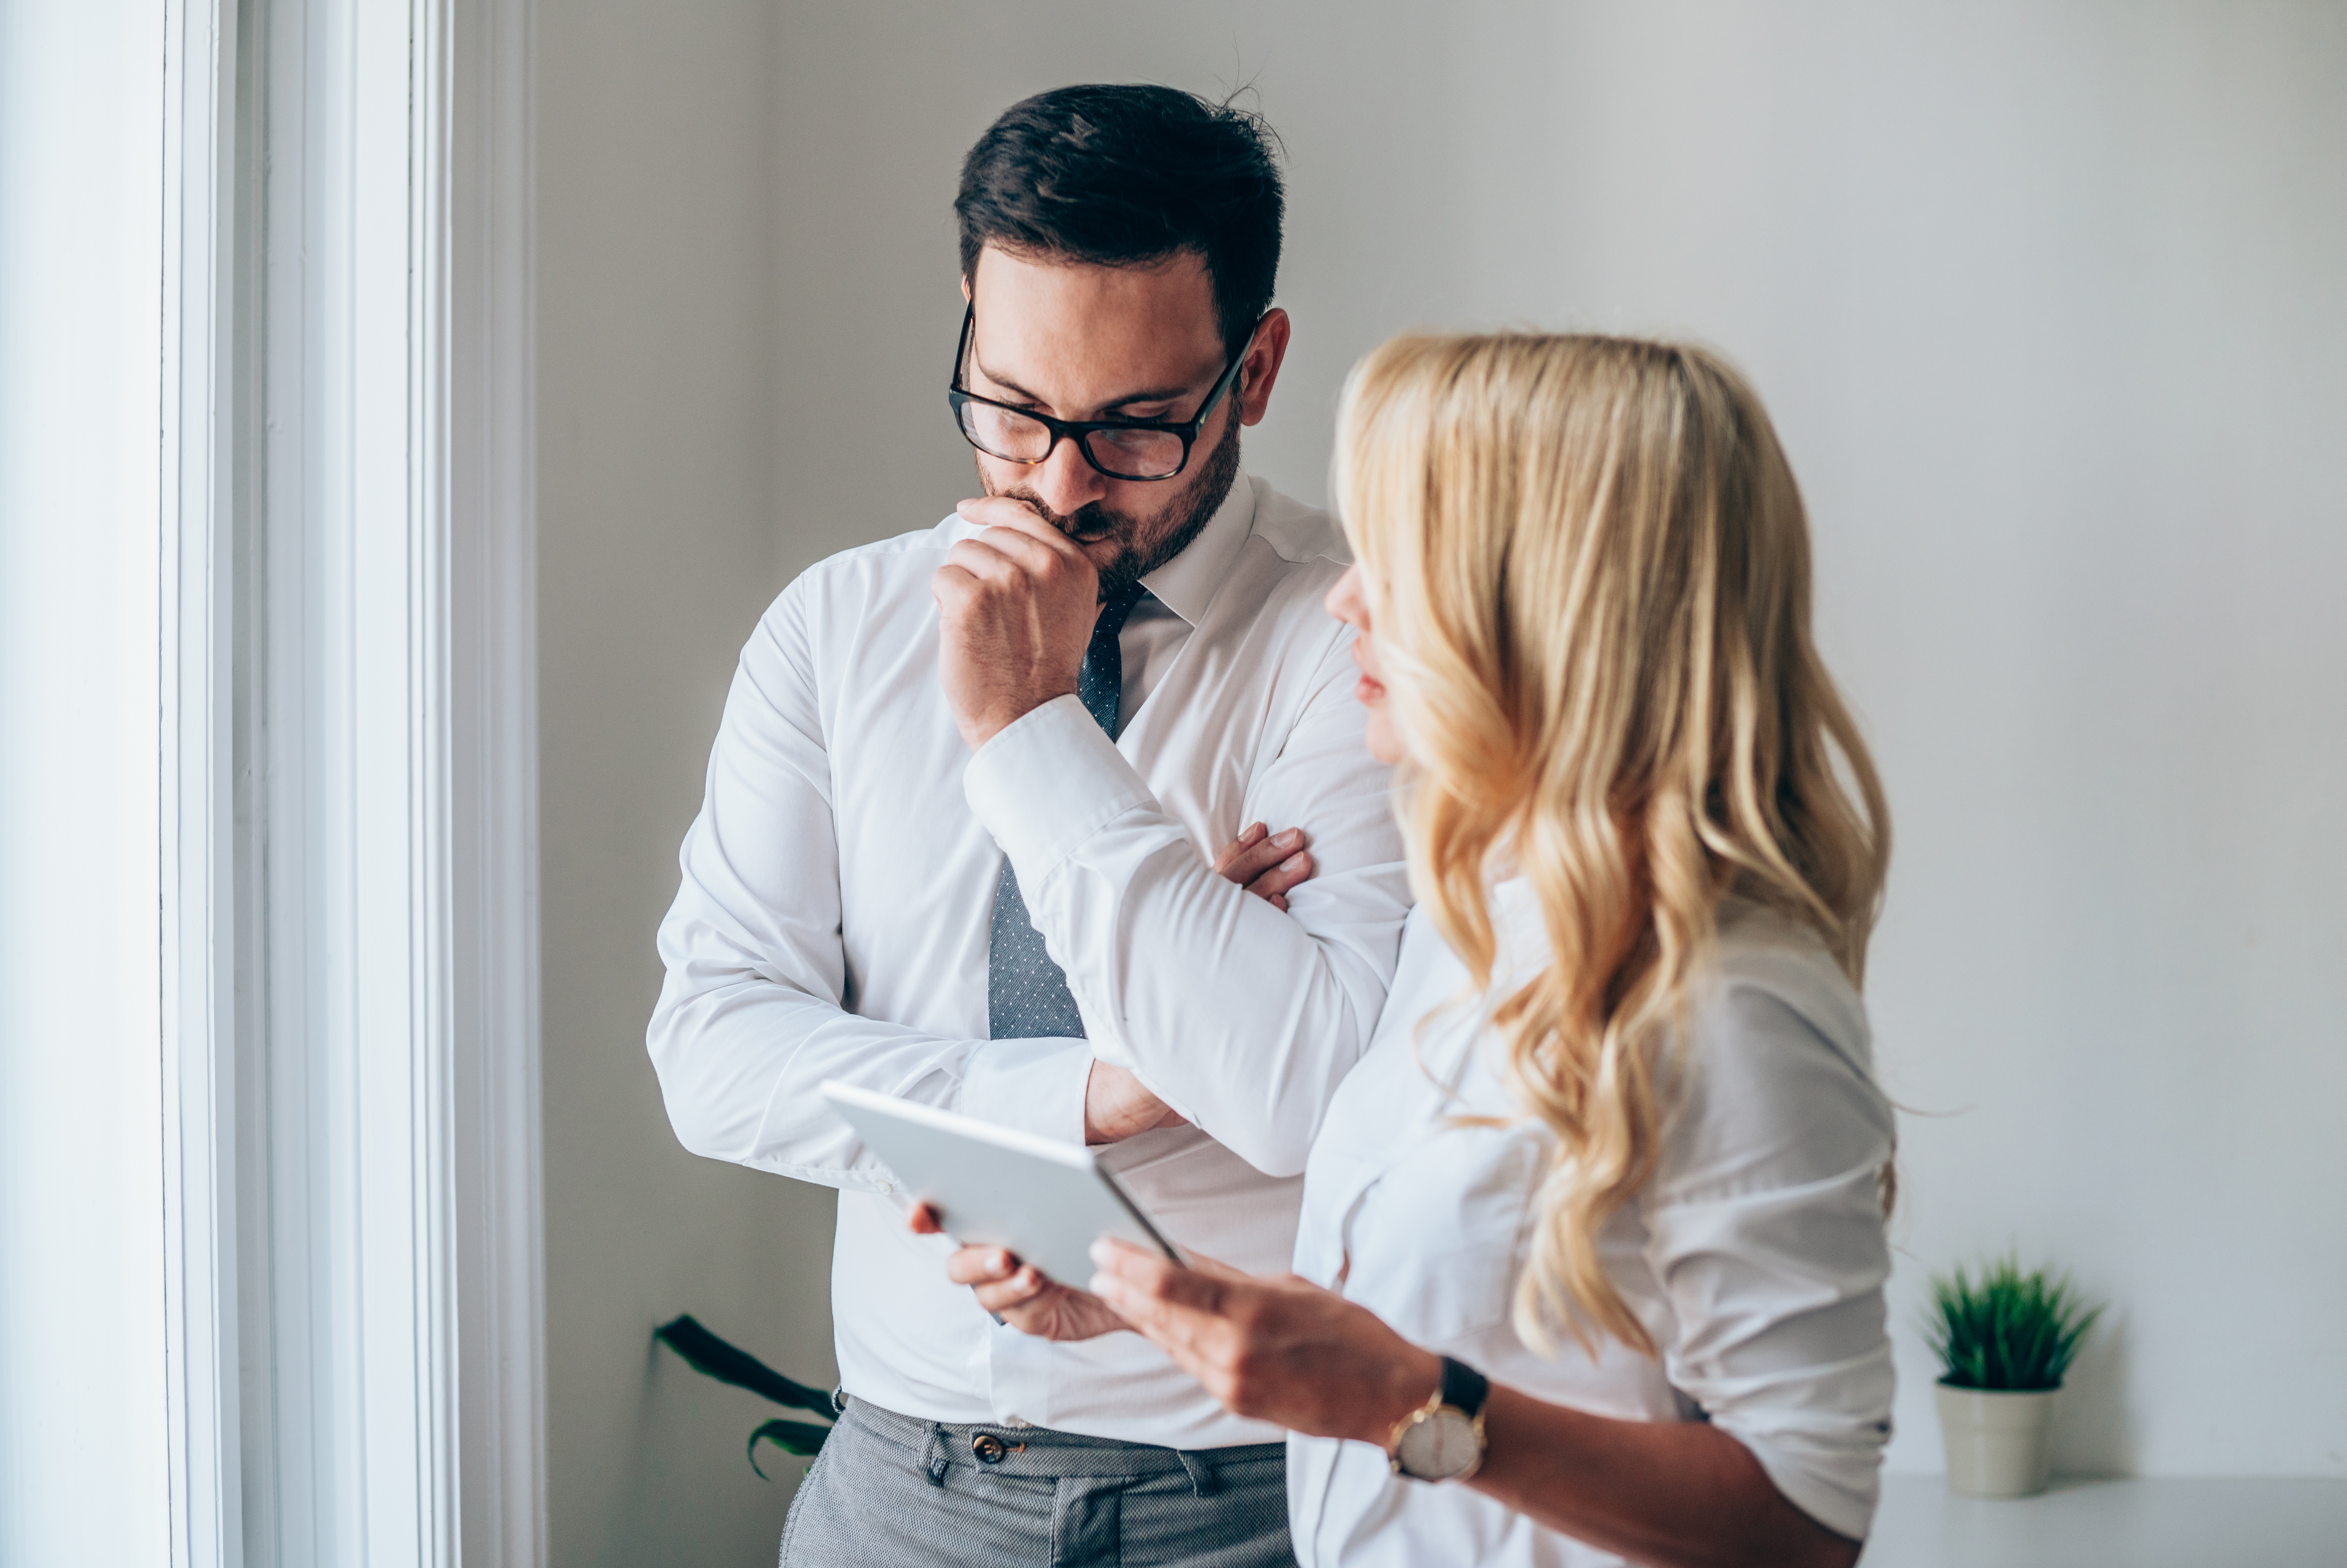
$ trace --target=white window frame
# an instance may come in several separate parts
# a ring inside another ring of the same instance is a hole
[[[159,670],[167,1347],[173,1563],[534,1565],[545,1561],[539,1134],[529,0],[166,0]]]

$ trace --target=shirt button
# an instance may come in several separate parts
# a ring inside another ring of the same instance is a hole
[[[893,1184],[887,1181],[883,1181],[878,1184],[877,1190],[881,1194],[886,1195],[893,1194],[894,1190]]]
[[[990,1433],[979,1433],[972,1439],[972,1452],[983,1463],[990,1465],[998,1463],[1004,1458],[1007,1450],[1001,1440]]]

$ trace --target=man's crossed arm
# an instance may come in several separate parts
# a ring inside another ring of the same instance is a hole
[[[1216,874],[1285,912],[1289,908],[1286,895],[1310,877],[1314,867],[1307,834],[1296,827],[1274,834],[1260,821],[1248,826],[1220,853],[1214,866]],[[1129,1069],[1094,1060],[1086,1085],[1085,1142],[1094,1144],[1113,1143],[1153,1128],[1185,1124],[1185,1119],[1172,1110]]]

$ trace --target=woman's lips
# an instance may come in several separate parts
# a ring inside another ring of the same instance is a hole
[[[1372,671],[1367,632],[1356,638],[1349,651],[1351,658],[1361,672],[1355,689],[1356,699],[1367,704],[1383,701],[1387,694],[1386,688]]]

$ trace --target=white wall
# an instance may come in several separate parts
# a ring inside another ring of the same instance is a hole
[[[159,1563],[168,1556],[158,902],[158,421],[160,400],[162,6],[151,4],[38,5],[0,4],[0,1565]]]
[[[2326,1326],[2347,1292],[2347,1143],[2329,1129],[2347,1094],[2347,15],[2334,6],[1423,5],[1388,4],[939,6],[892,2],[787,8],[777,61],[777,516],[784,572],[846,544],[931,523],[970,482],[940,397],[958,313],[949,203],[958,156],[996,111],[1026,92],[1080,79],[1159,79],[1211,92],[1248,80],[1289,149],[1293,217],[1280,297],[1296,317],[1296,350],[1249,466],[1303,496],[1322,494],[1335,389],[1352,359],[1399,328],[1524,323],[1683,332],[1719,344],[1747,367],[1775,411],[1816,514],[1823,639],[1869,723],[1897,811],[1899,857],[1870,989],[1885,1081],[1906,1107],[1897,1296],[1904,1384],[1894,1467],[1937,1467],[1927,1364],[1911,1326],[1922,1272],[2007,1244],[2069,1266],[2114,1311],[2074,1378],[2060,1458],[2078,1471],[2347,1475],[2347,1341]]]
[[[765,1483],[743,1460],[745,1437],[774,1408],[700,1378],[648,1339],[653,1326],[683,1310],[806,1381],[828,1383],[829,1194],[685,1154],[670,1132],[642,1039],[661,979],[652,932],[677,885],[676,850],[699,801],[703,765],[738,647],[782,579],[774,568],[774,13],[762,0],[550,0],[538,6],[540,604],[548,1466],[551,1559],[558,1568],[771,1562],[798,1467],[767,1450]]]
[[[2336,8],[1708,6],[990,4],[544,1],[539,9],[541,452],[551,1492],[557,1565],[762,1554],[788,1498],[742,1468],[739,1443],[761,1409],[644,1352],[651,1325],[688,1307],[805,1378],[826,1373],[828,1194],[689,1159],[669,1134],[640,1039],[659,980],[651,943],[735,651],[773,592],[824,553],[935,521],[971,483],[941,398],[958,312],[949,197],[962,150],[1016,97],[1076,79],[1159,79],[1213,92],[1249,80],[1289,149],[1292,220],[1281,293],[1298,331],[1272,418],[1248,437],[1249,466],[1296,494],[1322,496],[1336,387],[1353,359],[1396,329],[1517,323],[1686,332],[1748,367],[1777,415],[1816,514],[1823,637],[1869,723],[1898,812],[1899,857],[1870,987],[1885,1080],[1906,1106],[1898,1310],[1904,1382],[1895,1468],[1939,1462],[1913,1311],[1922,1272],[2007,1243],[2066,1264],[2114,1312],[2073,1379],[2061,1456],[2076,1471],[2347,1475],[2347,1354],[2322,1319],[2347,1291],[2347,1145],[2321,1125],[2347,1094],[2347,921],[2325,895],[2347,882],[2347,619],[2329,602],[2347,564],[2346,395],[2330,372],[2347,354],[2347,22]]]

